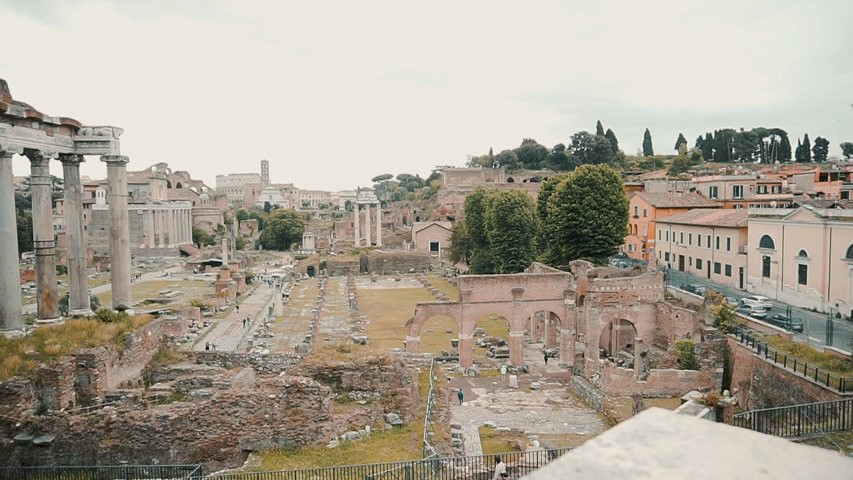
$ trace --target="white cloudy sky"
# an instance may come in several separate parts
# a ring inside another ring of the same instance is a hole
[[[692,142],[703,131],[724,127],[782,127],[792,136],[828,137],[836,155],[840,138],[853,141],[853,1],[642,1],[432,2],[196,0],[0,0],[0,77],[8,81],[14,97],[54,116],[70,116],[85,123],[123,126],[122,148],[134,169],[162,161],[212,183],[216,174],[259,170],[259,159],[270,159],[272,180],[309,188],[342,189],[367,184],[380,173],[428,173],[434,165],[463,165],[467,155],[516,147],[525,136],[551,147],[579,130],[593,130],[597,119],[615,131],[625,152],[635,152],[648,126],[658,153],[670,153],[679,131]],[[106,171],[91,157],[83,173],[99,177]],[[24,161],[15,161],[16,174],[27,174]]]

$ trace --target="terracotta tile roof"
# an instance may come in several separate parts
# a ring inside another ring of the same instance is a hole
[[[701,226],[742,227],[746,227],[749,213],[749,209],[722,209],[712,210],[704,209],[695,209],[678,214],[657,219],[657,223],[694,225]]]
[[[720,205],[716,202],[698,194],[683,194],[636,192],[635,194],[651,205],[657,208],[718,208]]]

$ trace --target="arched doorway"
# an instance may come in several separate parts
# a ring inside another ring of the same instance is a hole
[[[425,353],[430,353],[439,356],[446,352],[452,355],[458,355],[458,324],[453,318],[443,315],[438,315],[428,318],[421,327],[420,334],[420,352]]]
[[[309,277],[313,277],[316,275],[316,271],[315,266],[311,265],[306,268],[306,272]]]
[[[599,341],[599,358],[618,359],[620,352],[624,352],[633,356],[637,333],[636,328],[632,322],[626,319],[621,319],[617,321],[609,321],[602,329]]]
[[[508,363],[510,356],[510,349],[509,345],[510,333],[510,325],[508,320],[501,316],[495,314],[491,314],[479,319],[475,324],[473,329],[474,339],[474,364],[487,364],[495,361],[499,363]]]
[[[527,326],[532,342],[542,342],[545,349],[555,349],[560,347],[560,337],[562,329],[561,320],[554,312],[546,310],[543,310],[533,313],[528,319]]]

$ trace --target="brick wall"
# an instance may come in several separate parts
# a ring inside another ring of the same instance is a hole
[[[731,379],[731,392],[738,400],[740,407],[748,410],[806,403],[835,400],[845,398],[800,375],[785,369],[753,353],[752,349],[741,344],[734,337],[727,337],[727,345],[729,356],[726,367]]]
[[[602,389],[605,394],[615,396],[630,396],[636,393],[648,397],[664,397],[681,396],[692,390],[708,391],[714,388],[716,382],[713,371],[680,370],[676,369],[650,369],[647,381],[637,381],[634,370],[617,367],[610,361],[604,362],[603,373],[601,377]]]

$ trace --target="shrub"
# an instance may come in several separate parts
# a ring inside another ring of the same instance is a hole
[[[128,320],[130,317],[126,312],[120,311],[115,311],[107,309],[99,309],[95,314],[95,319],[100,322],[105,323],[115,323]]]
[[[740,325],[740,323],[734,309],[727,303],[723,299],[723,302],[713,307],[711,311],[714,318],[714,325],[723,333],[734,333]]]
[[[695,354],[695,346],[693,342],[689,340],[680,340],[676,342],[676,348],[678,367],[679,369],[690,370],[698,370],[699,366]]]

